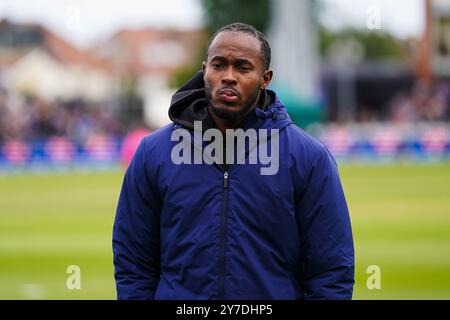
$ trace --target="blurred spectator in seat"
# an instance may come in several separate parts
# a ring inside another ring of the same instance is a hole
[[[123,167],[127,168],[131,161],[135,152],[141,141],[144,137],[151,133],[149,130],[145,128],[142,124],[128,134],[127,134],[123,142],[121,152],[121,156]]]

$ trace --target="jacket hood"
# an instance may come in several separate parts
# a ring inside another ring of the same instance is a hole
[[[191,130],[194,128],[194,121],[202,121],[202,126],[203,130],[217,127],[207,111],[207,102],[204,89],[203,70],[198,72],[172,96],[171,103],[169,110],[169,118],[175,123]],[[243,121],[243,127],[248,128],[281,129],[292,123],[286,109],[279,99],[274,91],[270,90],[266,90],[268,105],[264,106],[260,103]]]
[[[194,129],[194,121],[201,121],[204,129],[212,128],[216,127],[213,121],[210,117],[207,110],[207,102],[204,89],[203,71],[199,71],[172,96],[171,103],[169,110],[169,118],[175,123],[189,129]]]

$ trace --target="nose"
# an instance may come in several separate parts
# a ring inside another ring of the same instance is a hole
[[[230,86],[238,84],[232,67],[228,67],[224,73],[222,79],[222,84]]]

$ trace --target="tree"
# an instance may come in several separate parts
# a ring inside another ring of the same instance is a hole
[[[211,33],[223,26],[235,22],[241,22],[250,24],[259,30],[263,32],[267,31],[269,20],[270,22],[270,0],[201,0],[205,11],[206,24],[210,32]]]

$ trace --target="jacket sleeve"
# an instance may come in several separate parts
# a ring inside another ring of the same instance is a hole
[[[160,278],[160,236],[159,223],[161,207],[161,202],[151,183],[146,160],[145,137],[138,148],[129,167],[126,172],[122,186],[116,213],[113,230],[113,248],[116,286],[118,299],[154,299],[155,292]]]
[[[322,146],[311,168],[305,178],[306,184],[297,199],[296,208],[296,213],[299,229],[302,252],[302,263],[301,281],[304,292],[304,299],[351,299],[354,285],[354,247],[349,214],[336,163],[334,159],[327,149]]]

